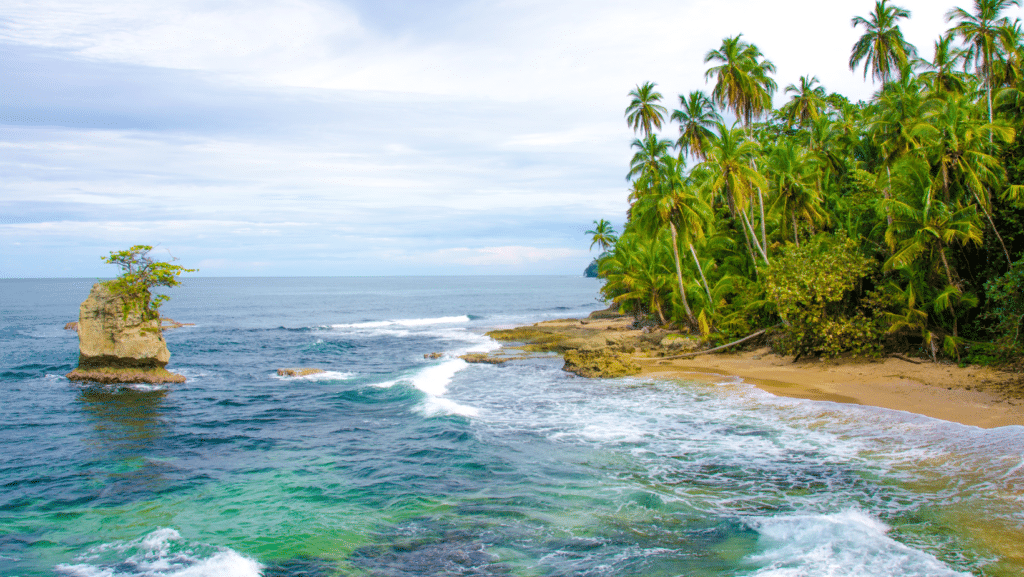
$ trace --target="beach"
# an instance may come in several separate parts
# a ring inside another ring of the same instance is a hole
[[[966,425],[988,428],[1024,424],[1024,386],[1017,375],[987,367],[974,366],[960,367],[952,363],[894,357],[880,358],[801,359],[773,354],[767,346],[747,350],[736,346],[735,350],[674,359],[660,358],[657,350],[634,352],[631,357],[642,367],[641,376],[712,381],[722,376],[735,376],[765,391],[780,396],[878,407],[914,413]],[[572,338],[580,338],[580,332],[592,331],[596,334],[611,335],[618,339],[641,338],[648,333],[630,328],[632,318],[623,317],[610,319],[564,319],[539,324],[547,329],[571,331]]]

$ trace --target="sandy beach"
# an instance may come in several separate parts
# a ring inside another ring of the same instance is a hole
[[[642,367],[641,376],[688,379],[714,379],[720,376],[736,376],[772,394],[790,397],[874,406],[910,412],[977,427],[988,428],[1024,424],[1024,386],[1019,375],[986,367],[970,366],[962,368],[948,362],[891,357],[879,359],[845,358],[830,360],[804,359],[794,362],[793,358],[773,354],[767,346],[754,350],[705,354],[687,358],[662,358],[666,351],[651,350],[634,352],[630,356]],[[644,339],[647,333],[630,328],[631,318],[609,319],[567,319],[534,324],[544,330],[564,332],[574,338]]]

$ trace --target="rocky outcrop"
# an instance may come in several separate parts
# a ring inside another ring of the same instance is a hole
[[[627,355],[605,349],[588,351],[584,350],[568,350],[563,354],[565,361],[563,370],[588,378],[614,378],[639,374],[642,368]]]
[[[145,319],[141,306],[131,306],[124,297],[111,291],[105,283],[95,283],[88,298],[81,304],[78,325],[80,355],[78,369],[67,375],[68,379],[120,383],[143,382],[149,383],[184,382],[186,378],[168,372],[164,368],[171,356],[162,335],[159,318]]]
[[[280,376],[291,377],[300,377],[324,373],[326,370],[315,368],[282,368],[277,370],[277,374]]]

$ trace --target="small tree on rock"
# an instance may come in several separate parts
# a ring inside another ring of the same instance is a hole
[[[138,308],[144,320],[159,319],[159,307],[170,298],[165,295],[158,295],[154,298],[151,293],[152,287],[173,287],[181,284],[177,277],[186,272],[196,272],[198,269],[190,269],[168,262],[154,260],[148,253],[154,248],[149,245],[135,245],[128,249],[116,252],[111,251],[110,256],[101,258],[104,262],[120,266],[121,274],[115,279],[104,283],[111,291],[124,297],[126,314],[132,309]]]

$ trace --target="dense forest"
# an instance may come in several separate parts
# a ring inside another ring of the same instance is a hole
[[[966,363],[1006,362],[1022,357],[1024,318],[1024,27],[1005,13],[1021,0],[975,0],[971,9],[954,8],[945,13],[950,28],[937,36],[929,60],[903,38],[899,23],[912,16],[908,10],[881,0],[869,15],[851,19],[862,35],[851,50],[849,67],[882,86],[868,102],[853,102],[822,87],[816,77],[806,76],[784,88],[785,104],[775,109],[774,63],[740,35],[726,39],[703,57],[710,94],[700,90],[679,96],[679,108],[669,112],[655,83],[647,82],[632,90],[625,117],[637,136],[628,174],[630,208],[621,236],[602,218],[588,234],[603,252],[596,262],[604,296],[640,321],[699,333],[712,345],[764,330],[771,345],[782,354],[827,356],[897,352]],[[679,125],[677,140],[664,139],[656,132],[673,124]]]

